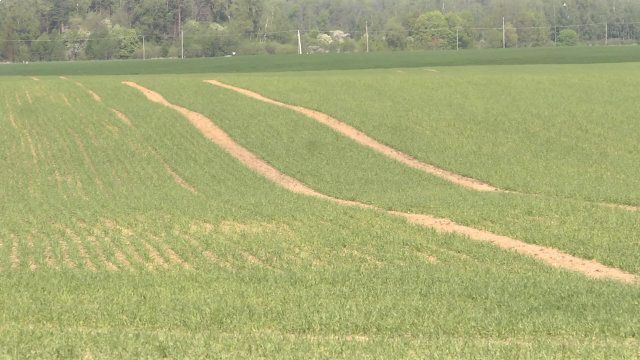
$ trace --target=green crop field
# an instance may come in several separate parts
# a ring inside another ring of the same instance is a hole
[[[124,71],[130,62],[116,63],[120,70],[101,69],[95,64],[78,64],[78,75],[73,75],[74,64],[39,65],[36,72],[0,78],[0,358],[640,358],[640,220],[637,167],[640,160],[635,80],[640,64],[597,64],[609,61],[558,61],[554,64],[447,67],[393,59],[388,53],[367,61],[386,65],[357,69],[318,65],[309,57],[287,72],[256,59],[246,61],[248,72],[155,68],[153,76]],[[284,102],[323,112],[416,159],[508,191],[477,191],[396,161],[296,111],[268,103],[204,81],[217,80]],[[413,223],[385,211],[428,215],[563,253],[564,258],[549,261],[466,236],[458,229],[450,233]],[[149,99],[143,92],[122,82],[132,82],[162,95],[167,102],[203,115],[238,144],[267,163],[255,168],[207,130],[203,134],[190,117]],[[377,207],[365,208],[293,192],[262,174],[268,166],[300,181],[319,194]],[[634,279],[594,278],[565,260],[572,256],[589,266],[598,263]]]

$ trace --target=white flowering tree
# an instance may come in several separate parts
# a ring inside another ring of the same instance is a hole
[[[322,45],[325,46],[329,46],[333,41],[332,37],[328,35],[323,33],[324,34],[319,34],[317,37],[318,42]]]

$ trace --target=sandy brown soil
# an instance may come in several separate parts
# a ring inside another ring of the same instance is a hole
[[[101,101],[101,99],[96,93],[91,90],[87,89],[88,92],[93,96],[96,101]]]
[[[384,210],[370,205],[333,198],[317,192],[304,184],[282,173],[254,155],[231,139],[226,133],[213,124],[211,120],[200,114],[170,103],[157,93],[131,82],[123,82],[141,91],[151,100],[162,104],[180,112],[186,117],[211,140],[252,169],[291,191],[330,200],[345,205],[353,206],[386,212],[392,215],[401,216],[413,223],[432,228],[438,231],[457,233],[474,240],[490,242],[505,249],[510,249],[522,254],[531,256],[547,264],[579,272],[596,279],[606,278],[613,279],[629,283],[636,283],[640,280],[640,276],[628,273],[616,268],[609,267],[592,260],[581,259],[552,248],[530,244],[504,236],[498,235],[458,224],[448,219],[436,218],[430,215],[412,214]]]
[[[89,89],[87,89],[85,88],[94,98],[97,101],[101,101],[101,99],[96,93]],[[84,87],[84,85],[79,82],[76,82],[76,84],[84,88]]]
[[[60,239],[58,239],[61,247],[62,257],[63,255],[63,261],[66,266],[70,268],[75,268],[75,265],[72,260],[69,254],[68,248],[68,244],[64,241]]]
[[[32,77],[33,80],[38,81],[39,79],[35,77]]]
[[[20,266],[20,259],[18,251],[19,245],[17,237],[16,238],[14,234],[10,234],[10,236],[12,240],[12,249],[10,257],[11,266],[12,268],[16,268]]]
[[[25,93],[27,97],[29,103],[32,104],[32,100],[28,91],[26,90],[25,89]]]
[[[127,116],[120,112],[114,109],[111,109],[116,115],[128,125],[133,127],[132,123],[131,122],[127,117]]]
[[[328,126],[342,134],[387,156],[412,167],[446,179],[459,185],[481,191],[501,191],[501,189],[495,187],[477,180],[465,177],[420,161],[408,155],[381,143],[349,125],[327,115],[316,111],[297,106],[282,103],[265,97],[251,91],[229,85],[213,80],[206,80],[206,82],[233,90],[256,99],[280,106],[292,109],[310,117]]]

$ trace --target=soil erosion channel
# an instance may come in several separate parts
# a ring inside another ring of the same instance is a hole
[[[386,212],[391,215],[400,216],[413,223],[429,227],[439,231],[456,233],[464,235],[474,240],[491,242],[503,248],[514,250],[519,253],[534,257],[550,265],[580,272],[590,277],[598,279],[607,278],[614,279],[628,283],[635,283],[640,280],[640,276],[624,272],[620,269],[609,267],[592,260],[581,259],[552,248],[530,244],[504,236],[498,235],[458,224],[448,219],[436,218],[429,215],[413,214],[389,211],[365,204],[333,198],[315,191],[303,183],[279,171],[237,143],[228,135],[211,121],[203,115],[170,103],[161,95],[132,82],[122,82],[139,90],[151,100],[164,105],[181,113],[208,138],[250,168],[291,191],[333,201],[341,204]]]

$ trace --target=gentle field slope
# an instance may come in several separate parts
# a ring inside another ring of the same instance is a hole
[[[132,81],[160,93],[170,102],[205,115],[241,145],[282,172],[327,195],[387,209],[446,217],[467,225],[562,250],[640,275],[638,229],[640,213],[547,194],[484,193],[470,190],[394,161],[341,135],[305,116],[202,81],[219,77],[211,74],[188,76],[71,77],[5,78],[0,84],[0,275],[3,290],[0,294],[0,357],[119,357],[181,358],[186,357],[365,357],[486,357],[501,358],[555,356],[582,358],[638,356],[640,319],[640,286],[607,280],[594,280],[575,272],[559,269],[489,244],[409,224],[402,218],[290,192],[258,174],[206,138],[181,113],[155,103],[121,81]],[[269,81],[293,88],[294,75],[280,78],[229,76],[220,79],[241,85],[255,80],[256,92]],[[375,72],[345,74],[366,83]],[[463,158],[443,165],[468,167]],[[393,83],[382,74],[381,84]]]
[[[438,73],[408,68],[402,72],[388,70],[341,72],[269,74],[254,74],[239,76],[216,76],[218,80],[255,91],[273,99],[323,112],[349,124],[384,143],[426,162],[507,190],[531,194],[540,194],[598,202],[640,205],[640,179],[637,175],[637,165],[640,161],[640,126],[636,120],[640,107],[640,96],[636,91],[635,74],[640,74],[640,65],[639,64],[437,68]]]

